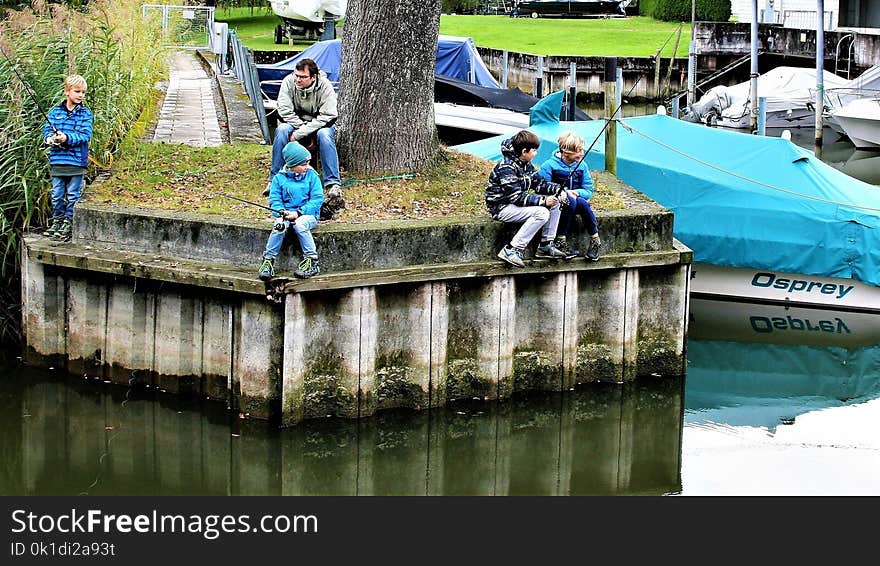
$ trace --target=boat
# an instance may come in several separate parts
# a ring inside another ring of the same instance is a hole
[[[880,97],[875,98],[858,98],[851,101],[842,107],[831,112],[834,119],[857,148],[862,149],[868,148],[880,149]]]
[[[482,61],[471,38],[441,35],[438,40],[435,74],[435,123],[441,130],[441,138],[469,141],[525,128],[529,123],[529,111],[540,100],[516,88],[502,88]],[[317,42],[297,55],[276,63],[257,65],[257,72],[264,98],[264,107],[271,113],[276,101],[281,82],[294,68],[297,62],[305,58],[313,59],[338,91],[341,66],[341,39]],[[590,120],[582,110],[576,110],[576,120]]]
[[[626,0],[577,0],[569,1],[536,0],[517,2],[511,13],[514,17],[529,17],[533,18],[548,17],[568,18],[606,16],[625,16],[624,8],[630,2]]]
[[[666,116],[656,115],[624,119],[617,127],[617,165],[619,178],[674,212],[674,236],[694,251],[692,294],[880,313],[880,188],[849,177],[785,139],[748,135],[733,131],[705,127]],[[563,130],[573,130],[589,141],[599,138],[586,160],[592,169],[604,169],[604,140],[601,122],[544,122],[529,127],[542,141],[536,163],[549,158],[556,149],[556,139]],[[452,147],[494,161],[499,160],[502,135]]]
[[[274,42],[278,44],[282,43],[284,37],[303,36],[316,36],[324,31],[325,22],[330,20],[334,22],[344,18],[347,6],[347,0],[270,0],[270,4],[273,11],[283,22],[275,27]]]
[[[816,69],[781,66],[757,77],[758,96],[766,99],[766,127],[794,128],[799,127],[814,127],[815,120]],[[731,86],[720,85],[710,89],[694,104],[684,109],[683,116],[685,120],[738,129],[750,129],[750,80]],[[823,71],[823,85],[826,90],[846,87],[851,82],[827,71]]]

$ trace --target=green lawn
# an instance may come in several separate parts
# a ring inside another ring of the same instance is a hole
[[[667,57],[671,55],[679,24],[654,20],[646,17],[631,17],[624,19],[589,19],[511,18],[504,16],[488,16],[442,15],[440,32],[449,35],[472,37],[477,45],[540,55],[651,56],[665,44],[662,56]],[[302,50],[312,42],[296,42],[292,47],[286,44],[276,45],[273,40],[274,28],[281,21],[268,9],[233,8],[216,10],[215,17],[217,21],[227,22],[246,46],[253,50]],[[678,57],[687,57],[690,34],[690,24],[685,22],[677,53]]]
[[[666,44],[662,56],[670,57],[679,23],[664,22],[641,16],[622,19],[598,19],[512,18],[504,16],[483,16],[443,15],[441,19],[441,33],[458,36],[470,36],[478,46],[488,47],[541,55],[618,56],[622,57],[654,55],[661,46]],[[686,22],[682,28],[682,35],[676,56],[687,57],[690,34],[690,24]]]

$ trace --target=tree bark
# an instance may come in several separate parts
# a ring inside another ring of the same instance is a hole
[[[339,113],[337,145],[343,167],[352,174],[385,174],[411,172],[432,164],[439,151],[433,108],[435,66],[440,16],[441,0],[424,0],[417,2],[410,0],[349,0],[342,36],[342,59],[340,73]]]

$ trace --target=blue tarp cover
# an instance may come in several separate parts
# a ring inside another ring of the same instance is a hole
[[[880,188],[854,179],[815,158],[813,154],[784,139],[750,135],[689,123],[666,116],[656,115],[625,119],[632,132],[618,124],[618,177],[675,213],[674,235],[694,250],[695,262],[855,279],[880,286]],[[603,121],[544,123],[529,127],[543,140],[535,161],[538,165],[557,151],[556,138],[565,130],[577,131],[590,145],[602,129]],[[453,148],[495,161],[500,160],[500,142],[507,136],[497,136]],[[587,159],[591,168],[604,170],[604,134],[596,143]]]
[[[480,57],[471,38],[440,35],[438,41],[435,73],[463,80],[481,86],[500,89],[500,84],[494,79]],[[314,60],[320,69],[327,73],[329,80],[335,84],[340,81],[339,73],[341,66],[341,39],[317,42],[295,56],[271,65],[257,65],[259,81],[274,80],[281,80],[289,74],[299,60],[306,58]],[[277,88],[274,93],[266,91],[269,96],[277,95]]]

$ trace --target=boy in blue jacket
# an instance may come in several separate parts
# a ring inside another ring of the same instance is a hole
[[[579,253],[570,247],[565,240],[569,234],[572,219],[575,214],[580,215],[591,238],[585,257],[592,261],[598,261],[601,242],[599,235],[597,220],[589,202],[594,192],[594,186],[586,160],[582,159],[585,143],[584,139],[576,133],[568,131],[563,133],[558,139],[559,151],[541,165],[539,173],[545,179],[563,185],[569,201],[569,206],[564,206],[560,217],[558,234],[555,244],[569,259],[574,257]]]
[[[312,155],[300,144],[294,141],[286,144],[282,152],[285,167],[273,176],[270,186],[269,199],[269,206],[278,212],[272,213],[277,217],[268,240],[258,275],[261,280],[267,281],[276,275],[274,264],[287,231],[291,226],[299,240],[303,258],[293,275],[299,278],[308,278],[320,273],[318,256],[314,239],[311,232],[317,225],[317,217],[324,200],[324,194],[322,184],[318,174],[308,165]]]
[[[42,135],[45,143],[50,146],[49,159],[52,188],[51,198],[53,209],[51,225],[43,234],[54,239],[66,241],[71,238],[73,209],[75,204],[81,197],[84,173],[88,164],[88,146],[92,134],[93,116],[90,110],[82,104],[87,88],[86,80],[81,75],[73,74],[64,79],[64,88],[65,100],[50,110],[47,116],[48,122],[43,126]]]

